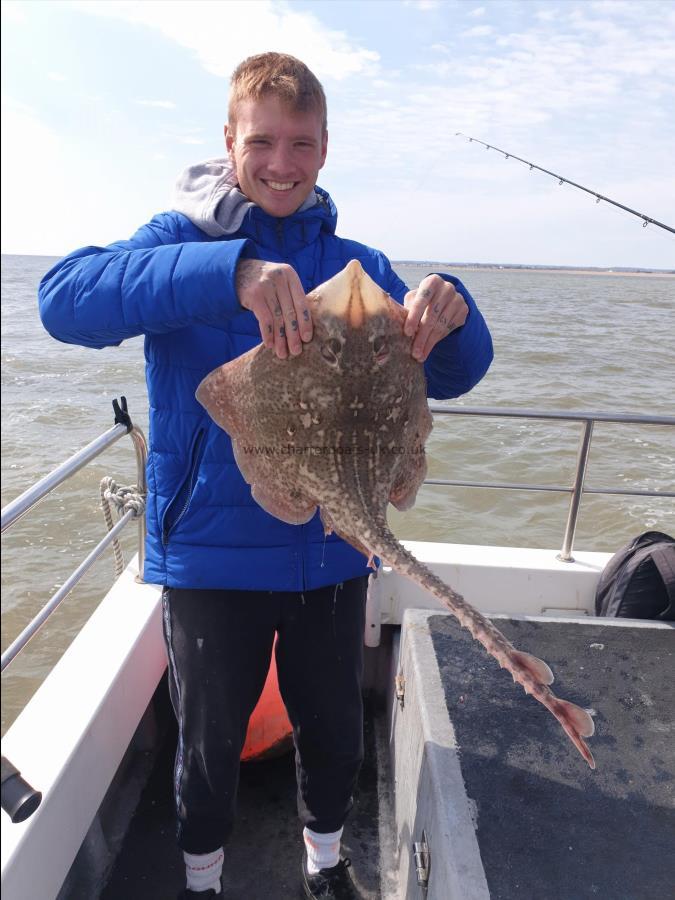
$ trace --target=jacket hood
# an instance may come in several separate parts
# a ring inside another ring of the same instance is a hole
[[[257,206],[239,190],[236,174],[228,158],[214,158],[193,165],[184,170],[177,180],[173,208],[176,211],[184,215],[197,227],[211,237],[222,237],[238,231],[248,210]],[[326,194],[313,190],[296,212],[301,212],[314,206],[325,198],[329,200]]]

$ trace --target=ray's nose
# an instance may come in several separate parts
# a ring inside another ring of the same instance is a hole
[[[351,259],[343,269],[321,288],[321,302],[323,310],[348,322],[350,329],[359,330],[369,318],[382,313],[386,313],[388,305],[392,302],[387,293],[369,276],[358,259]]]

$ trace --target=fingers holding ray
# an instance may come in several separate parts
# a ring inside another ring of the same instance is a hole
[[[280,302],[275,285],[269,284],[265,286],[264,294],[272,329],[272,345],[275,353],[279,358],[284,359],[288,357],[288,347],[286,337],[286,331],[284,314],[282,306]]]
[[[280,279],[276,286],[276,299],[281,311],[282,323],[279,327],[281,337],[285,338],[285,344],[289,353],[293,356],[299,355],[302,350],[302,341],[300,335],[298,316],[289,284],[286,279]],[[274,315],[279,318],[278,311]]]
[[[429,354],[435,345],[453,331],[455,326],[449,316],[449,309],[447,306],[444,310],[438,313],[432,313],[429,318],[429,329],[423,333],[424,341],[420,350],[422,360],[426,360]],[[414,355],[419,346],[413,346],[413,353]],[[430,307],[426,310],[429,312]]]
[[[313,333],[313,325],[309,307],[301,281],[295,270],[291,268],[288,274],[288,286],[295,312],[298,328],[299,335],[302,342],[308,342],[312,339]]]

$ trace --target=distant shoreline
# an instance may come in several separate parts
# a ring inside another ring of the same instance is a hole
[[[661,269],[650,269],[575,267],[534,265],[465,263],[432,261],[392,260],[392,265],[396,265],[431,270],[435,267],[468,271],[505,271],[564,274],[585,275],[594,275],[664,277],[675,277],[675,270]]]
[[[455,269],[466,271],[502,271],[554,273],[562,273],[582,275],[643,276],[654,277],[675,277],[675,269],[664,269],[622,268],[543,265],[451,262],[446,262],[435,260],[426,261],[414,260],[392,260],[392,264],[429,270],[436,268]],[[58,260],[63,257],[47,254],[19,253],[2,253],[2,257],[19,257],[38,258]]]

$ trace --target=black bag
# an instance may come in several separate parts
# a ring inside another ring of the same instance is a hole
[[[649,531],[636,537],[612,557],[603,571],[596,590],[595,607],[597,616],[638,618],[645,619],[675,620],[675,539],[661,532]]]

